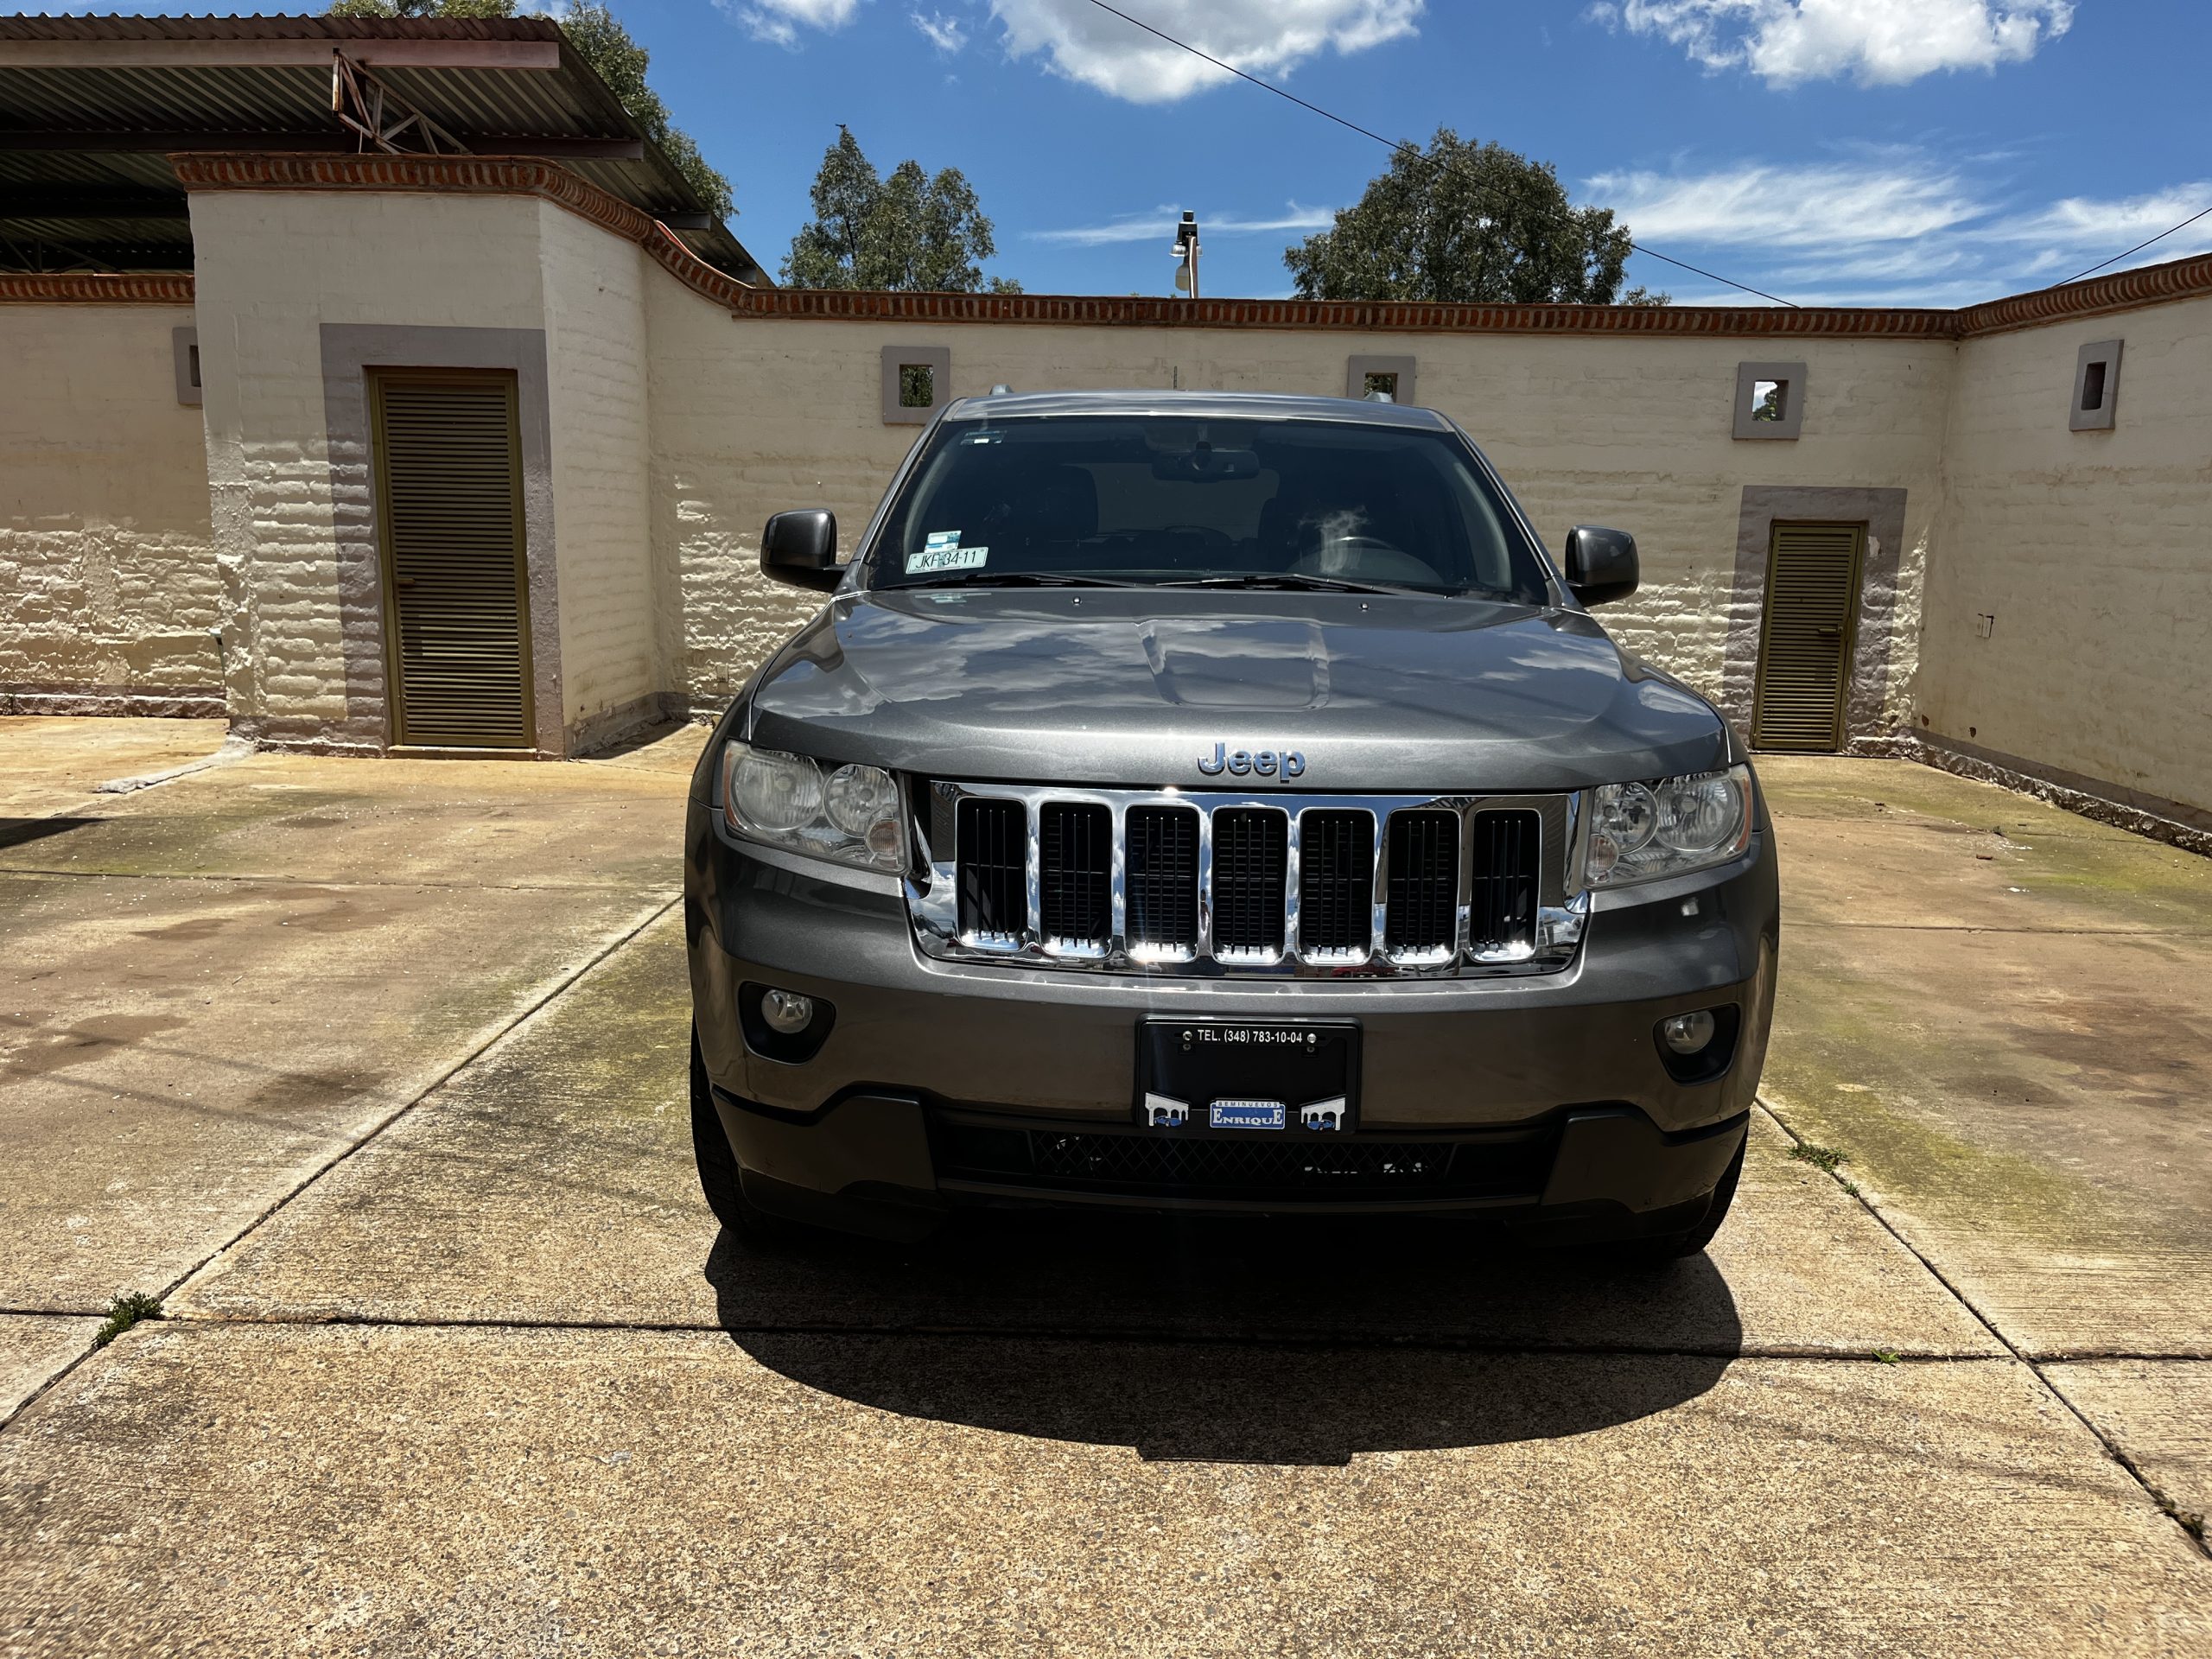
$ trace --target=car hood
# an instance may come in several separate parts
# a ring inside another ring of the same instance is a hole
[[[1137,786],[1258,786],[1305,791],[1465,792],[1559,789],[1716,768],[1735,757],[1728,729],[1702,697],[1620,651],[1586,613],[1461,598],[1299,593],[1100,590],[869,590],[840,594],[760,671],[738,731],[760,745],[946,778]],[[1202,772],[1220,745],[1224,752],[1297,752],[1304,765],[1294,782]]]

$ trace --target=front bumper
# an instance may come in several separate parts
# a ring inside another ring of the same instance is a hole
[[[687,941],[700,1051],[749,1197],[766,1210],[868,1230],[905,1233],[957,1205],[1034,1203],[1240,1211],[1438,1211],[1654,1229],[1710,1192],[1741,1143],[1763,1061],[1773,991],[1777,911],[1771,833],[1764,825],[1745,857],[1716,872],[1598,897],[1576,963],[1558,974],[1486,979],[1271,982],[1076,974],[928,961],[916,949],[897,882],[728,841],[695,801],[687,835]],[[1363,1035],[1359,1129],[1342,1144],[1432,1149],[1394,1157],[1424,1179],[1292,1178],[1275,1169],[1245,1185],[1150,1178],[1135,1115],[1137,1021],[1146,1016],[1356,1019]],[[803,1062],[772,1059],[748,1043],[738,1002],[746,985],[799,990],[835,1008],[826,1037]],[[1662,1062],[1654,1027],[1671,1014],[1730,1006],[1739,1011],[1732,1057],[1716,1077],[1679,1082]],[[979,1158],[974,1130],[995,1128],[1032,1143]]]

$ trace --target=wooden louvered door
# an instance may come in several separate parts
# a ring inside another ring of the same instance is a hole
[[[533,744],[526,579],[515,378],[512,373],[379,371],[371,381],[377,512],[382,552],[394,741],[406,746],[528,748]]]
[[[1846,707],[1865,542],[1863,525],[1777,523],[1772,532],[1751,739],[1755,747],[1774,750],[1834,751],[1841,748],[1846,731]]]

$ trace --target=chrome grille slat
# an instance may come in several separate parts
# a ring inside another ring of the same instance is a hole
[[[1535,943],[1537,898],[1533,861],[1526,855],[1541,831],[1537,814],[1525,811],[1494,811],[1478,815],[1474,821],[1470,904],[1470,940],[1476,948],[1495,950],[1531,948]]]
[[[1387,871],[1383,940],[1385,953],[1396,961],[1449,960],[1457,949],[1460,815],[1445,810],[1421,809],[1391,813],[1384,845]]]
[[[1133,951],[1140,948],[1165,955],[1195,954],[1198,936],[1199,814],[1192,807],[1134,806],[1128,809],[1124,845],[1127,872],[1125,880],[1126,933]]]
[[[1589,912],[1588,895],[1569,889],[1566,874],[1579,823],[1576,796],[1370,796],[987,784],[918,779],[912,822],[922,863],[905,889],[919,950],[929,957],[1068,969],[1209,977],[1464,976],[1558,971],[1573,961]]]
[[[1213,812],[1213,855],[1210,893],[1212,904],[1214,953],[1218,959],[1271,961],[1281,956],[1285,945],[1289,850],[1287,815],[1277,808],[1231,807]]]
[[[1308,810],[1299,817],[1300,862],[1298,943],[1301,954],[1314,960],[1329,954],[1350,963],[1363,960],[1370,950],[1373,925],[1375,830],[1373,814],[1356,810]]]
[[[1039,929],[1048,944],[1064,946],[1104,945],[1109,935],[1112,814],[1109,808],[1093,803],[1049,802],[1039,813]]]

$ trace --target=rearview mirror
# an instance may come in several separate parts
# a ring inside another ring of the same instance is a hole
[[[1152,476],[1160,480],[1201,483],[1249,480],[1258,477],[1261,470],[1260,456],[1252,450],[1218,449],[1201,442],[1192,452],[1155,455],[1151,463]]]
[[[1580,524],[1569,531],[1565,545],[1565,574],[1569,588],[1584,606],[1594,606],[1624,598],[1636,592],[1639,582],[1638,556],[1633,537],[1621,531]]]
[[[767,520],[761,543],[760,566],[763,575],[776,582],[824,592],[834,590],[842,579],[843,569],[836,563],[836,529],[834,513],[823,509],[779,512]]]

